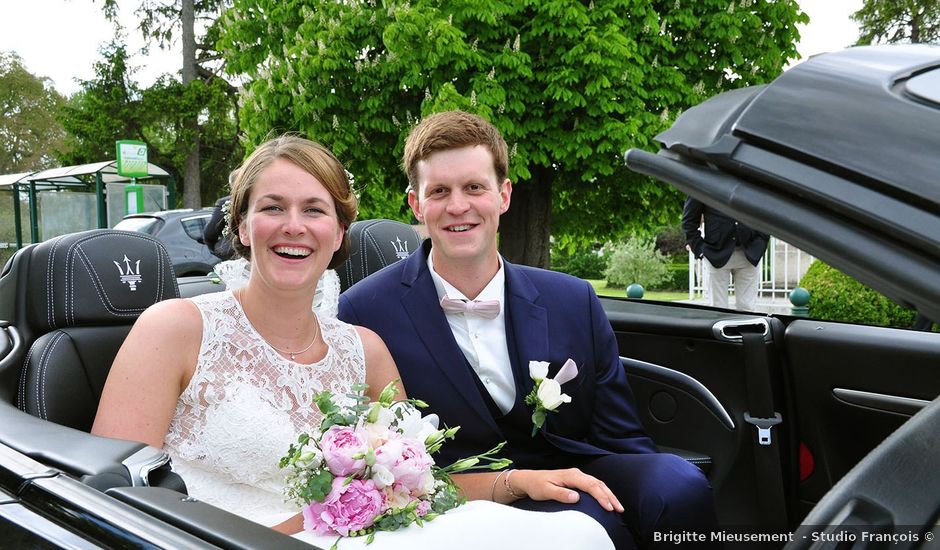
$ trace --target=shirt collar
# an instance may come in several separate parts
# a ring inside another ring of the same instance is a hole
[[[493,277],[476,298],[476,300],[497,300],[502,304],[504,300],[505,280],[504,263],[500,255],[498,256],[499,262],[499,269]],[[432,278],[439,301],[445,296],[454,299],[470,300],[464,294],[437,273],[433,265],[432,254],[429,253],[427,257],[427,264]]]

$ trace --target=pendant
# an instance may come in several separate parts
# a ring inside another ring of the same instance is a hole
[[[290,355],[290,360],[293,361],[295,360],[295,353],[291,352]]]

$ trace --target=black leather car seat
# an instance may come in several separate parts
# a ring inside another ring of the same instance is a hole
[[[93,230],[58,237],[20,251],[11,261],[9,273],[19,279],[18,304],[14,323],[21,331],[27,353],[20,372],[16,402],[19,408],[34,416],[86,432],[90,430],[97,410],[97,405],[113,359],[134,322],[147,307],[162,300],[180,296],[170,259],[162,244],[146,234],[109,230]]]
[[[420,246],[421,239],[415,228],[405,223],[384,219],[355,221],[347,231],[351,241],[350,258],[336,270],[340,279],[342,292],[360,280],[373,273],[406,257]]]

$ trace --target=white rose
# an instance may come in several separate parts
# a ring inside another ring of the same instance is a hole
[[[318,468],[322,462],[322,456],[318,448],[313,447],[307,450],[298,458],[297,463],[302,467],[312,469]]]
[[[530,377],[537,382],[548,377],[549,362],[543,361],[529,361],[529,369]]]
[[[399,433],[406,438],[413,438],[417,439],[417,434],[424,431],[425,422],[421,414],[418,410],[413,409],[409,410],[401,410],[402,418],[398,420],[397,425]]]
[[[380,464],[377,464],[372,467],[372,480],[377,488],[381,490],[393,484],[395,480],[394,474],[386,467]]]
[[[395,419],[395,415],[393,411],[385,407],[379,408],[377,418],[375,423],[388,428]]]
[[[439,420],[436,414],[432,414],[424,417],[422,425],[414,439],[423,442],[427,440],[427,438],[438,431]]]
[[[543,407],[549,411],[553,411],[562,404],[571,402],[571,397],[561,392],[561,387],[559,383],[552,379],[544,379],[539,385],[537,392],[537,396]]]
[[[406,507],[411,502],[412,498],[407,488],[400,484],[394,484],[386,487],[383,491],[386,496],[388,507],[394,509]]]
[[[367,441],[370,448],[375,449],[380,447],[389,439],[390,435],[388,427],[384,425],[376,423],[377,424],[364,424],[360,431],[365,435]]]
[[[422,474],[421,481],[419,491],[416,496],[423,496],[429,494],[433,491],[434,487],[435,480],[432,473],[429,471]]]

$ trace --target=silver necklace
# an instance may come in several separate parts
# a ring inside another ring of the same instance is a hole
[[[237,293],[233,293],[233,295],[241,307],[242,310],[248,323],[261,338],[272,348],[278,352],[285,355],[289,355],[291,361],[294,361],[296,355],[301,355],[307,351],[316,343],[319,338],[319,322],[316,323],[316,330],[313,338],[309,344],[304,349],[297,351],[291,351],[283,350],[275,346],[266,338],[258,330],[252,323],[248,315],[241,298],[241,290]]]

